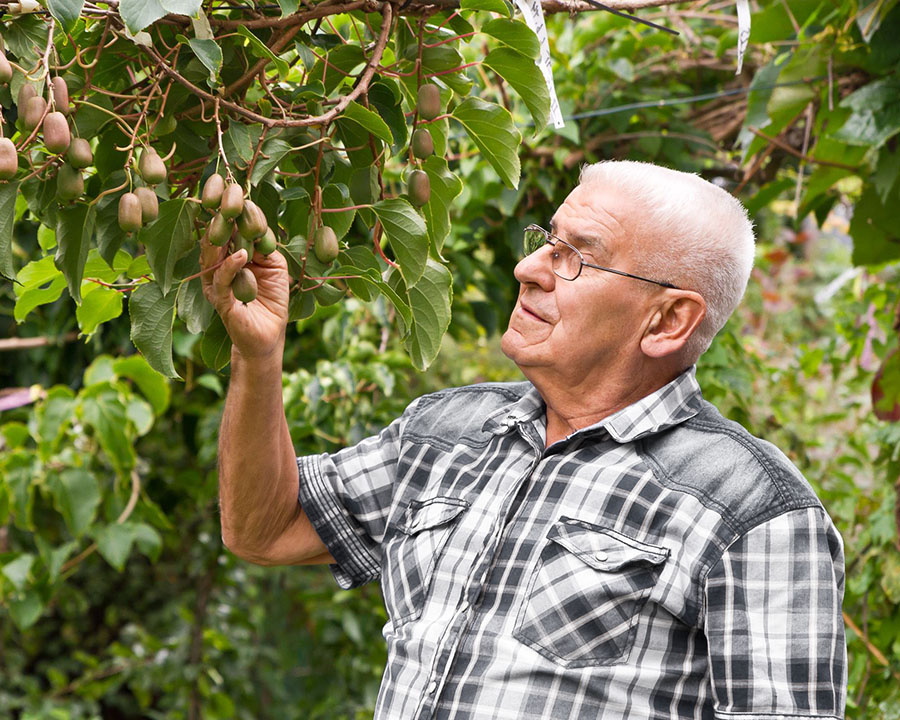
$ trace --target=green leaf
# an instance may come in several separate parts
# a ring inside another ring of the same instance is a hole
[[[196,56],[210,72],[208,83],[210,87],[214,87],[218,82],[223,60],[223,54],[221,49],[216,41],[211,39],[190,38],[189,45]]]
[[[201,7],[201,0],[120,0],[118,9],[121,17],[129,32],[134,35],[168,14],[177,14],[189,16],[197,15]]]
[[[95,333],[99,325],[120,316],[123,309],[123,294],[114,289],[96,285],[91,291],[83,293],[82,304],[76,308],[76,317],[82,334],[89,337]]]
[[[145,523],[136,523],[134,526],[134,539],[140,551],[154,562],[158,559],[160,553],[162,548],[162,539],[157,531],[151,526]]]
[[[135,453],[127,420],[126,408],[115,391],[111,390],[109,385],[105,383],[91,387],[82,392],[82,412],[85,422],[93,428],[100,445],[119,474],[124,475],[135,465]]]
[[[869,186],[855,205],[849,229],[853,242],[852,261],[857,265],[877,265],[900,257],[900,230],[897,223],[895,207],[882,204],[874,187]]]
[[[351,101],[337,120],[338,123],[347,121],[351,121],[357,124],[370,133],[374,135],[388,144],[393,143],[393,136],[389,127],[379,115],[364,107],[355,101]]]
[[[172,361],[172,331],[174,320],[174,311],[177,292],[172,291],[164,295],[157,283],[145,283],[132,292],[129,301],[129,312],[131,320],[131,340],[153,369],[169,378],[179,378]]]
[[[17,278],[17,282],[13,287],[17,297],[14,310],[14,316],[17,323],[21,323],[36,306],[54,302],[59,298],[66,285],[66,280],[61,271],[57,269],[52,256],[48,256],[39,260],[30,262],[19,271]]]
[[[446,160],[433,155],[425,160],[423,167],[429,178],[431,190],[429,201],[421,210],[426,220],[429,240],[437,256],[441,256],[444,241],[449,234],[451,228],[450,211],[453,201],[462,191],[463,185],[459,178],[449,170]]]
[[[12,257],[13,232],[15,223],[15,206],[18,193],[18,182],[9,181],[0,184],[0,276],[10,279],[15,278],[15,272]]]
[[[323,207],[327,209],[349,207],[352,203],[349,190],[345,184],[329,184],[322,190],[322,199]],[[356,210],[348,210],[344,212],[328,212],[322,214],[323,223],[334,230],[339,240],[345,236],[352,225],[356,214]]]
[[[510,48],[500,48],[490,51],[483,63],[495,71],[514,88],[526,105],[535,123],[535,133],[540,132],[546,125],[550,110],[550,95],[543,75],[532,59]]]
[[[265,179],[272,172],[276,169],[286,155],[293,150],[292,146],[287,142],[277,137],[270,137],[263,144],[257,161],[254,166],[250,176],[251,185],[256,186]]]
[[[258,57],[270,60],[275,66],[282,81],[286,79],[290,71],[290,67],[287,62],[277,56],[255,35],[245,26],[241,25],[237,27],[237,32],[249,42],[252,51]]]
[[[127,357],[116,358],[113,363],[113,369],[117,376],[126,378],[134,382],[151,405],[156,414],[161,415],[168,407],[171,396],[171,390],[169,382],[158,373],[154,371],[143,356],[135,354]]]
[[[45,604],[40,594],[34,589],[30,589],[20,596],[10,600],[8,607],[10,616],[20,631],[25,631],[35,623],[40,617],[43,611]]]
[[[428,253],[428,239],[426,224],[410,203],[403,199],[395,198],[380,201],[371,207],[381,223],[400,268],[400,271],[407,286],[412,286],[418,281],[425,269]]]
[[[204,333],[200,345],[201,358],[205,365],[213,370],[218,371],[225,367],[230,362],[232,342],[219,316],[215,314],[211,323]]]
[[[502,0],[461,0],[460,5],[460,10],[483,10],[500,13],[508,17],[512,14],[507,3]]]
[[[430,259],[421,279],[414,287],[406,289],[412,315],[412,323],[408,325],[408,331],[405,342],[407,350],[413,363],[419,370],[424,371],[436,357],[451,317],[452,287],[452,277],[447,268]],[[404,290],[402,281],[395,272],[389,280],[390,284],[400,293]]]
[[[160,286],[163,295],[168,294],[172,286],[175,263],[195,246],[193,223],[198,211],[198,205],[185,198],[163,201],[159,206],[159,214],[156,220],[140,230],[139,239],[144,245],[156,281]]]
[[[462,124],[467,133],[507,186],[513,188],[518,186],[521,169],[518,152],[521,141],[521,135],[515,127],[508,111],[500,106],[475,97],[469,97],[454,109],[452,117]]]
[[[194,278],[191,280],[180,284],[177,293],[177,315],[184,320],[190,334],[199,335],[207,328],[215,313],[214,309],[203,293],[201,278]]]
[[[73,537],[80,538],[94,521],[101,499],[100,485],[94,475],[85,469],[79,468],[65,468],[49,482],[56,508],[60,513]]]
[[[128,523],[110,525],[95,532],[93,536],[97,544],[98,551],[105,560],[118,571],[122,571],[136,538],[136,530],[135,525]]]
[[[81,301],[81,283],[94,226],[94,207],[83,204],[78,204],[62,208],[58,211],[56,233],[58,244],[54,261],[58,269],[62,271],[66,279],[69,292],[78,305]]]
[[[853,112],[841,128],[834,133],[833,137],[851,144],[879,147],[900,130],[900,77],[887,77],[870,83],[860,88],[842,100],[841,107],[850,108]]]
[[[540,56],[540,43],[536,35],[524,22],[499,18],[490,21],[481,27],[481,31],[497,39],[514,50],[529,57],[533,60]]]
[[[5,564],[2,569],[2,573],[13,585],[17,590],[21,590],[26,584],[33,564],[35,559],[35,555],[28,553],[23,553],[10,562]]]
[[[46,0],[46,4],[47,8],[53,16],[67,32],[71,32],[81,13],[84,4],[84,0]]]
[[[281,9],[283,18],[295,13],[296,13],[299,7],[299,0],[278,0],[279,5]]]

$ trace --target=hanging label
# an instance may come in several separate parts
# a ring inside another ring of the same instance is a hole
[[[550,56],[547,31],[542,6],[540,0],[515,0],[515,4],[523,15],[527,25],[536,35],[540,43],[540,57],[537,64],[545,79],[550,97],[550,120],[555,128],[560,129],[565,125],[560,109],[552,73],[552,64]]]
[[[751,18],[749,4],[749,0],[737,0],[738,34],[738,42],[737,51],[738,53],[736,74],[740,74],[742,69],[743,57],[748,45],[751,25]]]

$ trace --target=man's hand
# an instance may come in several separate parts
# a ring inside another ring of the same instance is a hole
[[[202,278],[204,294],[219,314],[235,347],[244,358],[263,357],[275,352],[280,354],[287,322],[289,301],[289,275],[284,257],[277,251],[265,256],[254,252],[253,261],[247,268],[255,275],[258,285],[258,295],[255,301],[245,304],[235,299],[231,290],[231,284],[236,274],[247,262],[247,253],[243,249],[226,257],[227,248],[213,246],[204,238],[201,245],[200,261],[202,269],[208,270],[219,264],[214,270],[203,273]]]

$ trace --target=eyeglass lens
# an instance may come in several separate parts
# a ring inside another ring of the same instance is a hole
[[[529,255],[549,243],[553,244],[552,263],[552,271],[562,278],[571,280],[578,276],[581,268],[581,259],[575,251],[567,244],[558,240],[551,242],[547,235],[537,229],[526,229],[524,235],[524,254]]]

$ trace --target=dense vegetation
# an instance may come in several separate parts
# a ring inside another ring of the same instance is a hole
[[[731,2],[692,2],[635,10],[644,24],[581,4],[545,3],[554,78],[565,127],[548,126],[551,96],[536,65],[541,43],[506,0],[300,3],[48,0],[46,7],[0,1],[5,66],[0,60],[0,176],[0,473],[0,714],[25,718],[350,718],[370,715],[383,661],[379,589],[338,592],[324,569],[262,569],[236,560],[220,546],[216,504],[216,430],[228,373],[228,340],[198,291],[197,242],[216,216],[199,201],[208,177],[218,173],[260,209],[295,277],[284,387],[297,453],[330,450],[363,437],[392,419],[413,396],[449,384],[517,377],[495,348],[515,291],[511,275],[525,224],[545,221],[573,184],[580,164],[613,156],[650,160],[716,179],[745,200],[760,230],[758,261],[745,305],[700,364],[705,394],[731,416],[784,449],[815,485],[844,535],[849,566],[845,611],[851,660],[849,718],[900,718],[900,552],[897,495],[900,388],[896,276],[900,158],[900,6],[895,0],[762,2],[753,11],[748,48],[736,75],[738,27]],[[120,198],[139,189],[156,210],[120,226]],[[333,229],[340,254],[318,256],[315,239],[322,226]],[[423,84],[439,88],[437,112],[418,101]],[[88,141],[90,163],[69,155],[76,137]],[[222,253],[248,241],[230,224]],[[145,166],[153,148],[165,162],[164,178]],[[412,145],[419,130],[427,130],[434,149]],[[19,95],[26,84],[44,104]]]

